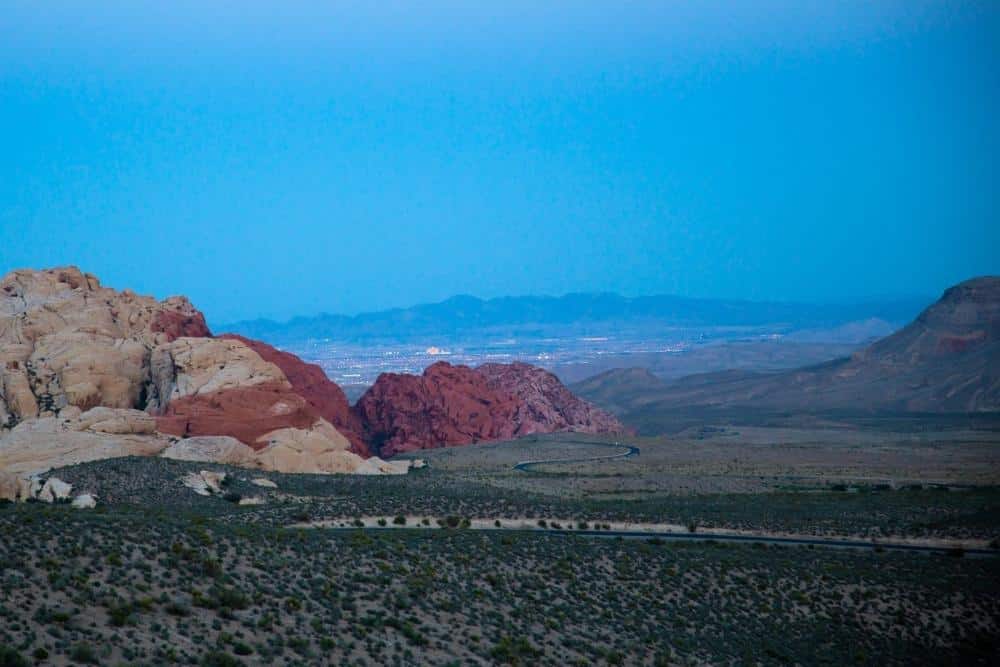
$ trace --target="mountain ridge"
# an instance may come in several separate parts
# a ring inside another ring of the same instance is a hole
[[[492,329],[499,333],[516,333],[518,327],[550,328],[571,325],[591,325],[597,329],[625,326],[640,328],[647,326],[781,326],[791,330],[843,325],[849,322],[877,319],[900,323],[910,320],[920,309],[927,299],[907,298],[872,300],[860,303],[809,303],[785,301],[756,301],[732,299],[706,299],[668,295],[628,297],[608,292],[589,293],[578,292],[557,296],[509,296],[485,299],[469,295],[456,295],[442,301],[348,315],[324,313],[313,316],[299,316],[283,321],[261,318],[228,323],[213,327],[251,337],[280,341],[328,337],[351,341],[382,339],[403,340],[426,335],[456,335]]]

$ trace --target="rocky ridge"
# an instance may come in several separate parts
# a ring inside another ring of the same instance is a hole
[[[629,371],[613,371],[574,386],[578,392],[620,414],[627,422],[636,423],[648,419],[649,415],[682,414],[708,410],[732,420],[742,413],[754,415],[766,410],[778,413],[820,413],[886,415],[1000,413],[1000,277],[985,276],[968,280],[952,287],[908,325],[848,357],[793,370],[770,373],[732,371],[688,376],[669,384],[646,381]]]
[[[263,358],[245,340],[212,337],[202,315],[183,296],[159,300],[101,286],[97,278],[71,266],[43,271],[17,270],[0,279],[0,420],[6,432],[0,440],[0,469],[25,473],[42,471],[55,466],[115,456],[157,455],[169,449],[237,459],[250,466],[286,472],[405,472],[406,465],[369,461],[352,449],[352,444],[315,409],[317,390],[307,397],[300,394],[279,365]],[[229,436],[243,444],[247,452],[229,446],[216,451],[196,439],[205,436]]]
[[[475,369],[442,361],[431,365],[420,375],[383,373],[355,406],[372,449],[384,456],[431,447],[455,446],[532,434],[568,430],[592,433],[617,432],[626,430],[617,419],[574,396],[550,372],[524,364],[487,364]]]

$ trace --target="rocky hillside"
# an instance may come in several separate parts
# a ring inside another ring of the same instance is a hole
[[[637,387],[620,373],[610,374],[576,389],[602,405],[614,405],[628,423],[634,415],[700,409],[737,409],[818,412],[830,410],[872,413],[979,413],[1000,412],[1000,277],[983,277],[966,281],[949,289],[909,325],[846,358],[814,366],[771,374],[730,372],[691,376],[662,387],[647,383],[646,391],[633,391]],[[615,384],[631,387],[626,398],[615,394]]]
[[[232,447],[221,447],[212,437],[224,436],[239,442],[247,465],[288,472],[373,472],[396,471],[379,460],[365,461],[367,450],[358,438],[356,446],[325,418],[351,417],[342,394],[334,384],[323,385],[308,366],[262,344],[241,339],[212,337],[201,314],[185,299],[177,296],[163,301],[101,286],[97,278],[71,267],[40,271],[14,271],[0,280],[0,421],[8,432],[0,440],[0,468],[29,472],[71,462],[131,454],[146,455],[166,452],[175,443],[188,459],[212,460],[218,451],[232,452]]]
[[[317,367],[267,344],[237,335],[212,336],[201,313],[182,297],[159,300],[101,286],[97,278],[72,267],[40,271],[12,271],[0,281],[0,469],[28,473],[70,463],[126,455],[159,455],[188,460],[222,461],[286,472],[405,472],[409,462],[390,464],[370,455],[512,437],[524,434],[574,429],[595,432],[621,429],[615,419],[574,397],[552,374],[523,364],[485,366],[477,371],[438,363],[421,376],[384,376],[353,410],[341,389]]]
[[[524,364],[488,364],[475,369],[439,361],[427,368],[421,376],[386,373],[362,396],[355,407],[373,450],[384,456],[430,447],[450,446],[517,437],[522,435],[567,430],[595,433],[623,431],[623,427],[615,418],[574,396],[549,372]]]

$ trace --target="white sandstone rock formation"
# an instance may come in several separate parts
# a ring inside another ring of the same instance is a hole
[[[162,452],[161,457],[185,461],[208,462],[235,465],[239,466],[248,464],[254,457],[254,450],[233,437],[227,436],[196,436],[198,437],[185,438],[173,443]]]

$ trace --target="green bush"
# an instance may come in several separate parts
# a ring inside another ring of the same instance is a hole
[[[6,646],[0,645],[0,667],[29,667],[30,663],[18,652],[12,648]]]
[[[212,651],[203,657],[200,664],[204,667],[240,667],[243,663],[232,656],[222,651]]]
[[[91,645],[84,642],[79,642],[74,646],[70,652],[70,659],[75,662],[87,664],[99,664],[97,655],[94,649]]]

